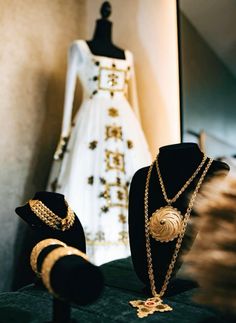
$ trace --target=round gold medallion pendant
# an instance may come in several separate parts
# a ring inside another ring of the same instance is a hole
[[[183,217],[179,211],[171,206],[166,206],[156,210],[152,215],[149,221],[149,228],[151,236],[156,240],[162,242],[168,242],[173,240],[180,234],[182,227],[182,223]]]

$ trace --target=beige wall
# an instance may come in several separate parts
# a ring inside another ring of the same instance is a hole
[[[1,130],[0,147],[1,151],[0,164],[0,205],[1,209],[0,216],[1,223],[0,228],[0,290],[9,288],[13,260],[21,242],[24,226],[18,227],[19,223],[14,211],[15,207],[21,204],[36,191],[44,188],[53,150],[59,133],[62,110],[62,105],[66,64],[67,46],[74,38],[83,37],[85,25],[85,0],[71,0],[67,1],[59,0],[50,1],[46,0],[35,1],[31,0],[6,0],[0,2],[0,19],[1,23],[0,32],[0,110]]]
[[[66,64],[66,53],[69,43],[76,38],[91,38],[102,0],[39,0],[5,0],[0,3],[0,19],[1,23],[0,34],[0,106],[1,132],[0,147],[1,151],[0,164],[0,204],[1,208],[0,217],[0,277],[6,277],[0,280],[0,289],[8,289],[10,285],[14,259],[21,244],[25,226],[21,224],[14,212],[14,208],[30,198],[35,191],[44,189],[50,166],[52,155],[59,135],[62,113]],[[176,53],[175,0],[112,0],[113,12],[111,19],[114,23],[114,42],[121,47],[130,49],[134,53],[136,66],[138,91],[143,126],[154,156],[159,146],[179,141],[179,122]]]

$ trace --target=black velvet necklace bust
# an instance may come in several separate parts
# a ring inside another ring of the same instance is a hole
[[[16,208],[15,212],[30,226],[34,233],[35,244],[41,240],[48,238],[54,238],[62,241],[69,245],[77,248],[84,252],[86,251],[84,231],[80,222],[75,214],[75,220],[72,226],[68,230],[62,231],[56,230],[50,227],[37,217],[31,209],[28,202],[26,205],[22,206]],[[33,198],[35,200],[39,200],[43,202],[49,209],[57,215],[62,218],[66,217],[67,213],[67,206],[63,195],[58,193],[46,192],[37,192]]]
[[[125,59],[125,53],[123,49],[121,49],[113,44],[112,39],[112,22],[106,19],[110,16],[111,12],[111,6],[109,2],[105,1],[102,5],[100,10],[102,18],[97,20],[95,29],[94,34],[92,40],[88,41],[87,42],[88,46],[93,54],[99,56],[104,56],[108,57],[121,59]]]
[[[147,174],[149,167],[145,167],[137,171],[132,180],[130,188],[129,203],[129,232],[131,252],[134,268],[136,273],[139,278],[147,287],[150,294],[150,286],[147,267],[147,261],[145,241],[144,220],[144,194]],[[158,159],[160,170],[168,197],[172,198],[192,175],[202,161],[203,155],[196,143],[184,143],[160,147]],[[162,243],[150,237],[154,274],[158,293],[163,284],[176,244],[176,239],[167,243]],[[150,180],[149,191],[149,218],[156,209],[167,205],[162,193],[157,173],[156,167],[153,167]],[[189,195],[195,188],[209,158],[199,173],[193,181],[185,191],[172,206],[175,207],[184,215],[186,212],[189,201]],[[190,218],[180,251],[181,255],[189,250],[195,238],[197,233],[192,224]],[[205,178],[204,182],[214,176],[223,171],[227,173],[230,170],[228,165],[219,161],[213,161]],[[172,279],[182,264],[181,260],[178,258],[172,274]],[[167,292],[171,292],[172,287],[171,283]],[[194,211],[192,212],[190,217],[195,217]]]

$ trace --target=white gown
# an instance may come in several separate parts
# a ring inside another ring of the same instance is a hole
[[[126,257],[130,255],[127,218],[128,212],[128,192],[131,179],[136,170],[151,163],[151,156],[137,116],[137,99],[135,89],[135,79],[132,55],[129,51],[125,51],[125,59],[115,59],[107,57],[93,55],[85,41],[80,40],[72,43],[69,51],[62,133],[62,137],[68,137],[68,144],[62,160],[59,173],[57,177],[55,191],[64,194],[66,199],[81,221],[85,232],[87,253],[91,261],[97,265],[116,259]],[[79,77],[83,90],[83,101],[75,118],[71,124],[72,107],[77,76]],[[48,189],[52,190],[52,184],[55,184],[55,171],[58,161],[54,161],[49,181]],[[130,91],[132,104],[136,110],[136,116],[126,97],[128,87]]]

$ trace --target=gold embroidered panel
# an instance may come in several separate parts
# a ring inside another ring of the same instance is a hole
[[[109,150],[106,150],[105,152],[106,158],[105,156],[106,166],[106,171],[113,170],[117,170],[122,172],[125,173],[125,169],[124,154],[117,152],[119,151],[114,152]]]
[[[122,127],[114,125],[108,125],[110,126],[106,126],[105,135],[105,140],[109,140],[107,139],[114,138],[116,140],[122,140]]]
[[[100,90],[113,91],[113,92],[117,91],[121,92],[125,92],[126,81],[127,75],[127,71],[122,69],[111,68],[107,67],[101,67],[103,66],[99,67],[98,84],[98,89]]]
[[[127,185],[123,185],[116,182],[114,183],[106,183],[105,186],[105,192],[104,196],[106,199],[108,208],[113,207],[120,207],[127,208],[128,206],[128,189]]]

